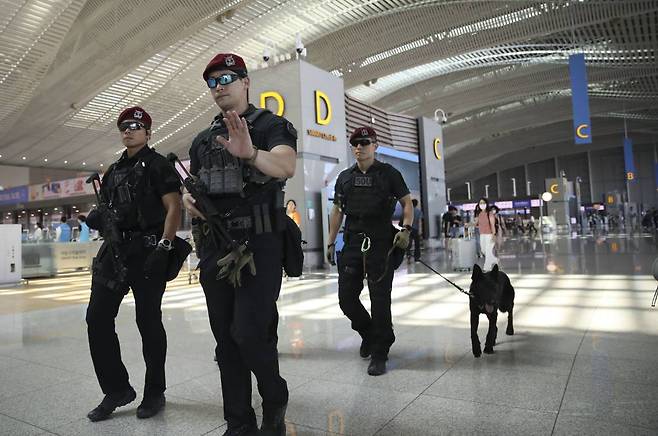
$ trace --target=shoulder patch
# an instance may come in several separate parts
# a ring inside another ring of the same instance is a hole
[[[287,121],[286,124],[286,129],[290,135],[297,139],[298,136],[297,131],[291,122]]]

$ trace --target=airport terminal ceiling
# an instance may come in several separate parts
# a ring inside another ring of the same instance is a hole
[[[306,61],[344,78],[346,93],[366,103],[406,115],[432,117],[437,107],[449,114],[445,131],[447,182],[457,182],[475,174],[496,171],[523,155],[525,162],[588,149],[572,145],[571,108],[567,60],[570,53],[584,52],[588,66],[590,107],[593,120],[593,148],[620,145],[625,117],[636,144],[655,143],[658,138],[658,0],[508,1],[336,0],[143,0],[121,1],[93,0],[0,0],[3,13],[0,23],[0,164],[91,170],[113,161],[121,148],[114,122],[121,109],[134,104],[145,106],[155,119],[152,144],[163,152],[175,151],[185,155],[194,134],[204,128],[217,111],[200,76],[204,66],[217,51],[234,51],[245,57],[251,70],[264,67],[262,57],[266,47],[272,52],[271,63],[294,59],[297,33],[307,50]]]

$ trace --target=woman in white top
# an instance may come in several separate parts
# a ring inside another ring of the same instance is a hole
[[[478,227],[479,233],[480,247],[485,259],[483,269],[485,271],[491,270],[498,261],[493,252],[495,244],[495,235],[496,231],[495,216],[494,214],[490,212],[490,207],[487,198],[481,198],[476,206],[474,216],[475,214],[474,225]]]

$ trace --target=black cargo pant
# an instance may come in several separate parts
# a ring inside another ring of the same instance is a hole
[[[86,315],[89,345],[94,368],[103,393],[107,395],[123,392],[130,386],[128,373],[122,361],[119,343],[115,328],[115,320],[122,300],[128,289],[123,292],[116,292],[107,287],[104,278],[114,278],[115,274],[106,241],[98,252],[99,269],[93,273],[91,295]],[[128,268],[128,284],[132,290],[135,301],[136,321],[142,340],[142,347],[146,368],[144,396],[155,396],[165,392],[165,361],[167,344],[166,333],[162,323],[161,303],[166,284],[166,277],[145,279],[143,271],[144,261],[154,248],[144,247],[143,240],[137,240],[123,246],[128,253],[125,263]]]
[[[278,313],[276,303],[280,292],[282,277],[282,238],[280,233],[266,233],[250,237],[249,246],[254,255],[257,276],[252,276],[246,266],[242,271],[242,286],[236,289],[225,280],[216,280],[218,269],[216,262],[220,255],[216,253],[204,259],[200,265],[200,281],[205,294],[212,332],[217,342],[216,354],[220,372],[224,412],[229,429],[245,424],[256,425],[256,417],[251,404],[252,392],[251,372],[256,376],[259,392],[263,400],[263,412],[267,414],[288,402],[288,391],[286,382],[279,373],[277,342]]]
[[[384,276],[385,266],[387,262],[387,254],[392,245],[392,238],[371,239],[371,246],[365,257],[365,261],[372,316],[364,307],[359,298],[364,286],[364,263],[361,249],[363,238],[358,236],[346,235],[346,243],[338,258],[339,283],[339,304],[341,309],[351,322],[352,329],[369,342],[372,358],[387,359],[389,350],[395,339],[392,322],[391,309],[391,299],[392,283],[394,272],[393,266],[389,265]]]

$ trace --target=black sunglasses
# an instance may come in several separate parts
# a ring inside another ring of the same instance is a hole
[[[143,123],[134,121],[126,121],[119,124],[119,130],[120,132],[124,132],[129,129],[133,131],[139,130],[146,127]]]
[[[363,147],[371,145],[373,142],[369,139],[360,139],[362,140],[357,140],[350,144],[352,147],[356,147],[359,145],[363,146]]]
[[[230,84],[234,82],[240,78],[240,75],[233,73],[227,73],[221,75],[217,77],[209,77],[206,81],[208,87],[212,89],[217,87],[219,85],[225,86]]]

